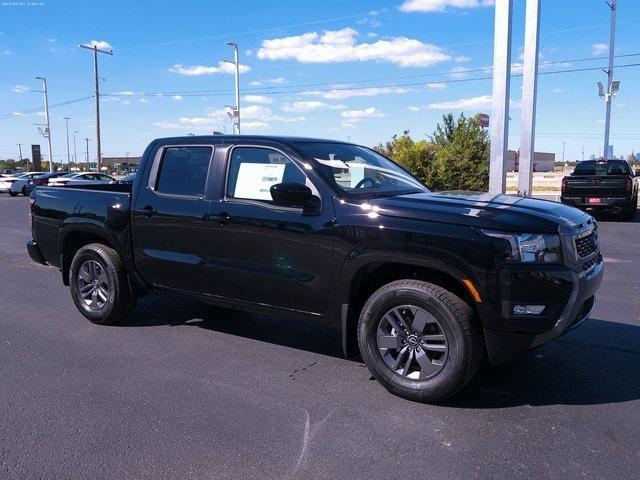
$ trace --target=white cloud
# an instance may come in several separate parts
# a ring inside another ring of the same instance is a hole
[[[8,50],[4,50],[1,52],[5,55],[11,55],[12,53],[12,51],[11,51],[7,49]]]
[[[124,100],[122,103],[126,105],[130,104],[132,102],[129,100]]]
[[[181,125],[176,123],[168,122],[153,122],[152,125],[158,128],[165,129],[174,129],[185,128]]]
[[[24,93],[29,91],[30,89],[27,87],[21,84],[15,84],[11,89],[12,92],[17,93]]]
[[[112,45],[108,42],[104,40],[90,40],[92,41],[83,45],[86,45],[92,47],[96,47],[99,49],[105,50],[109,50],[113,48]]]
[[[459,55],[461,56],[455,56],[453,60],[458,63],[467,62],[471,60],[471,58],[467,56]]]
[[[434,83],[429,83],[427,84],[427,88],[431,90],[440,90],[445,89],[447,88],[447,84],[439,82],[432,82]]]
[[[555,88],[551,91],[554,91],[552,92],[558,94],[563,92],[563,89],[559,88]]]
[[[179,95],[175,95],[170,98],[175,101],[179,101],[183,100],[183,96]]]
[[[484,95],[470,98],[463,98],[456,100],[429,104],[429,108],[433,109],[446,110],[473,109],[485,108],[491,105],[492,98],[491,95]]]
[[[597,56],[606,54],[609,50],[609,46],[607,44],[601,43],[597,43],[592,45],[592,55]]]
[[[467,110],[481,109],[491,107],[492,103],[492,99],[491,95],[476,96],[478,97],[465,98],[449,101],[428,104],[428,107],[432,109],[445,110]],[[510,106],[514,108],[521,108],[521,101],[510,100]]]
[[[406,0],[400,5],[400,10],[404,12],[441,12],[446,10],[449,8],[463,8],[461,9],[472,8],[489,7],[494,5],[495,0]]]
[[[145,98],[140,98],[139,101],[141,103],[150,103],[148,102],[150,101]]]
[[[342,126],[347,127],[351,127],[360,122],[367,119],[372,118],[379,118],[387,116],[378,110],[374,107],[369,107],[362,110],[346,110],[341,113],[341,117],[346,120],[342,124]]]
[[[23,116],[24,114],[25,113],[19,112],[13,112],[13,116]]]
[[[402,67],[425,67],[452,59],[449,55],[444,53],[439,47],[416,40],[403,37],[397,37],[376,41],[372,43],[357,43],[358,32],[350,27],[334,31],[310,32],[295,36],[264,40],[256,56],[261,59],[276,60],[293,59],[303,63],[329,63],[355,61],[383,61],[392,63]]]
[[[316,110],[320,110],[328,108],[330,104],[320,101],[296,101],[290,104],[283,106],[283,110],[289,112],[306,112]]]
[[[412,112],[416,112],[420,111],[420,108],[416,106],[411,106],[407,107],[407,110]]]
[[[251,86],[261,86],[262,84],[262,82],[258,81],[252,81],[248,84]]]
[[[196,76],[209,75],[218,73],[235,74],[235,66],[231,63],[220,61],[217,66],[206,66],[202,65],[186,66],[182,64],[175,64],[168,69],[169,72],[187,76]],[[252,69],[247,65],[240,64],[239,67],[240,73],[244,73],[248,72]]]
[[[127,96],[132,96],[136,95],[136,93],[132,91],[121,91],[116,93],[118,94],[116,95]]]
[[[281,85],[287,83],[287,82],[286,78],[282,77],[276,77],[278,78],[273,78],[268,80],[269,83],[277,85]]]
[[[245,101],[250,103],[261,104],[268,104],[273,103],[273,99],[269,97],[260,95],[246,95],[243,97]]]
[[[367,87],[369,88],[348,89],[350,88],[340,89],[334,89],[326,91],[318,91],[320,90],[302,92],[303,95],[315,96],[319,96],[325,99],[330,99],[339,100],[353,97],[370,96],[375,96],[383,94],[403,94],[412,91],[411,89],[402,87]]]
[[[47,38],[47,40],[46,38],[47,42],[52,43],[56,43],[56,39],[54,38]]]
[[[269,124],[265,122],[257,121],[254,121],[250,122],[243,122],[242,124],[242,128],[248,130],[252,131],[259,130],[263,130],[269,128]]]

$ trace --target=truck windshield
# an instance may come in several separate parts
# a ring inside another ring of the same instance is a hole
[[[611,175],[630,175],[631,172],[627,163],[619,160],[599,161],[589,161],[583,161],[577,164],[573,174],[577,176],[588,176],[600,175],[604,176]]]
[[[367,148],[350,144],[313,142],[307,143],[297,143],[296,147],[309,158],[315,160],[320,166],[321,174],[341,191],[361,198],[380,196],[387,196],[405,193],[429,192],[427,188],[407,172],[392,161]]]

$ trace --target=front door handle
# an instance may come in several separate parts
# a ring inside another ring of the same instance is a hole
[[[150,205],[145,205],[147,206],[143,207],[144,216],[148,218],[156,214],[158,212]]]

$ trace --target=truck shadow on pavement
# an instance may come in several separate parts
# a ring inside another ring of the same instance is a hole
[[[483,366],[466,388],[455,397],[442,405],[454,408],[485,409],[512,407],[526,405],[589,405],[624,402],[640,399],[640,326],[591,318],[579,328],[533,351],[522,353],[509,364],[497,367]],[[210,306],[179,297],[153,294],[142,299],[129,320],[122,323],[122,327],[193,326],[212,331],[329,356],[345,361],[341,351],[339,332],[333,326],[253,314]],[[353,364],[362,363],[358,358]]]

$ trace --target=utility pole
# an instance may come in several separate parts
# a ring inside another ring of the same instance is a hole
[[[228,63],[233,63],[235,67],[235,105],[233,108],[233,117],[234,133],[241,134],[240,125],[240,99],[239,76],[239,62],[238,45],[233,42],[229,42],[226,44],[234,49],[234,62],[224,61]]]
[[[565,147],[566,141],[563,141],[562,157],[562,161],[564,164],[565,158]]]
[[[617,0],[610,0],[607,4],[611,10],[611,22],[609,48],[609,60],[607,74],[607,93],[605,94],[606,108],[604,144],[604,160],[608,160],[610,127],[611,105],[612,98],[618,90],[619,82],[614,87],[613,74],[613,70],[615,39],[617,4]]]
[[[584,146],[582,146],[582,154],[581,158],[583,162],[584,160]]]
[[[47,82],[46,78],[42,77],[35,77],[35,79],[42,80],[43,84],[43,89],[45,105],[46,129],[44,133],[48,141],[49,170],[51,174],[53,171],[53,162],[51,142],[51,132],[50,125],[49,112],[48,95]]]
[[[66,127],[66,138],[67,154],[68,168],[68,172],[70,172],[70,157],[69,136],[69,127],[68,129],[70,117],[62,117],[65,121]]]
[[[95,88],[96,112],[96,142],[97,148],[96,152],[97,158],[97,170],[100,171],[101,161],[101,147],[100,124],[99,95],[98,59],[98,53],[102,53],[110,55],[114,55],[112,50],[104,50],[100,49],[95,45],[80,45],[80,47],[93,51],[94,57],[94,66]]]
[[[90,171],[89,154],[89,138],[85,138],[86,144],[86,159],[87,171]]]
[[[80,132],[74,130],[73,135],[74,153],[74,164],[76,165],[76,169],[78,164],[77,155],[76,135],[76,134]]]

